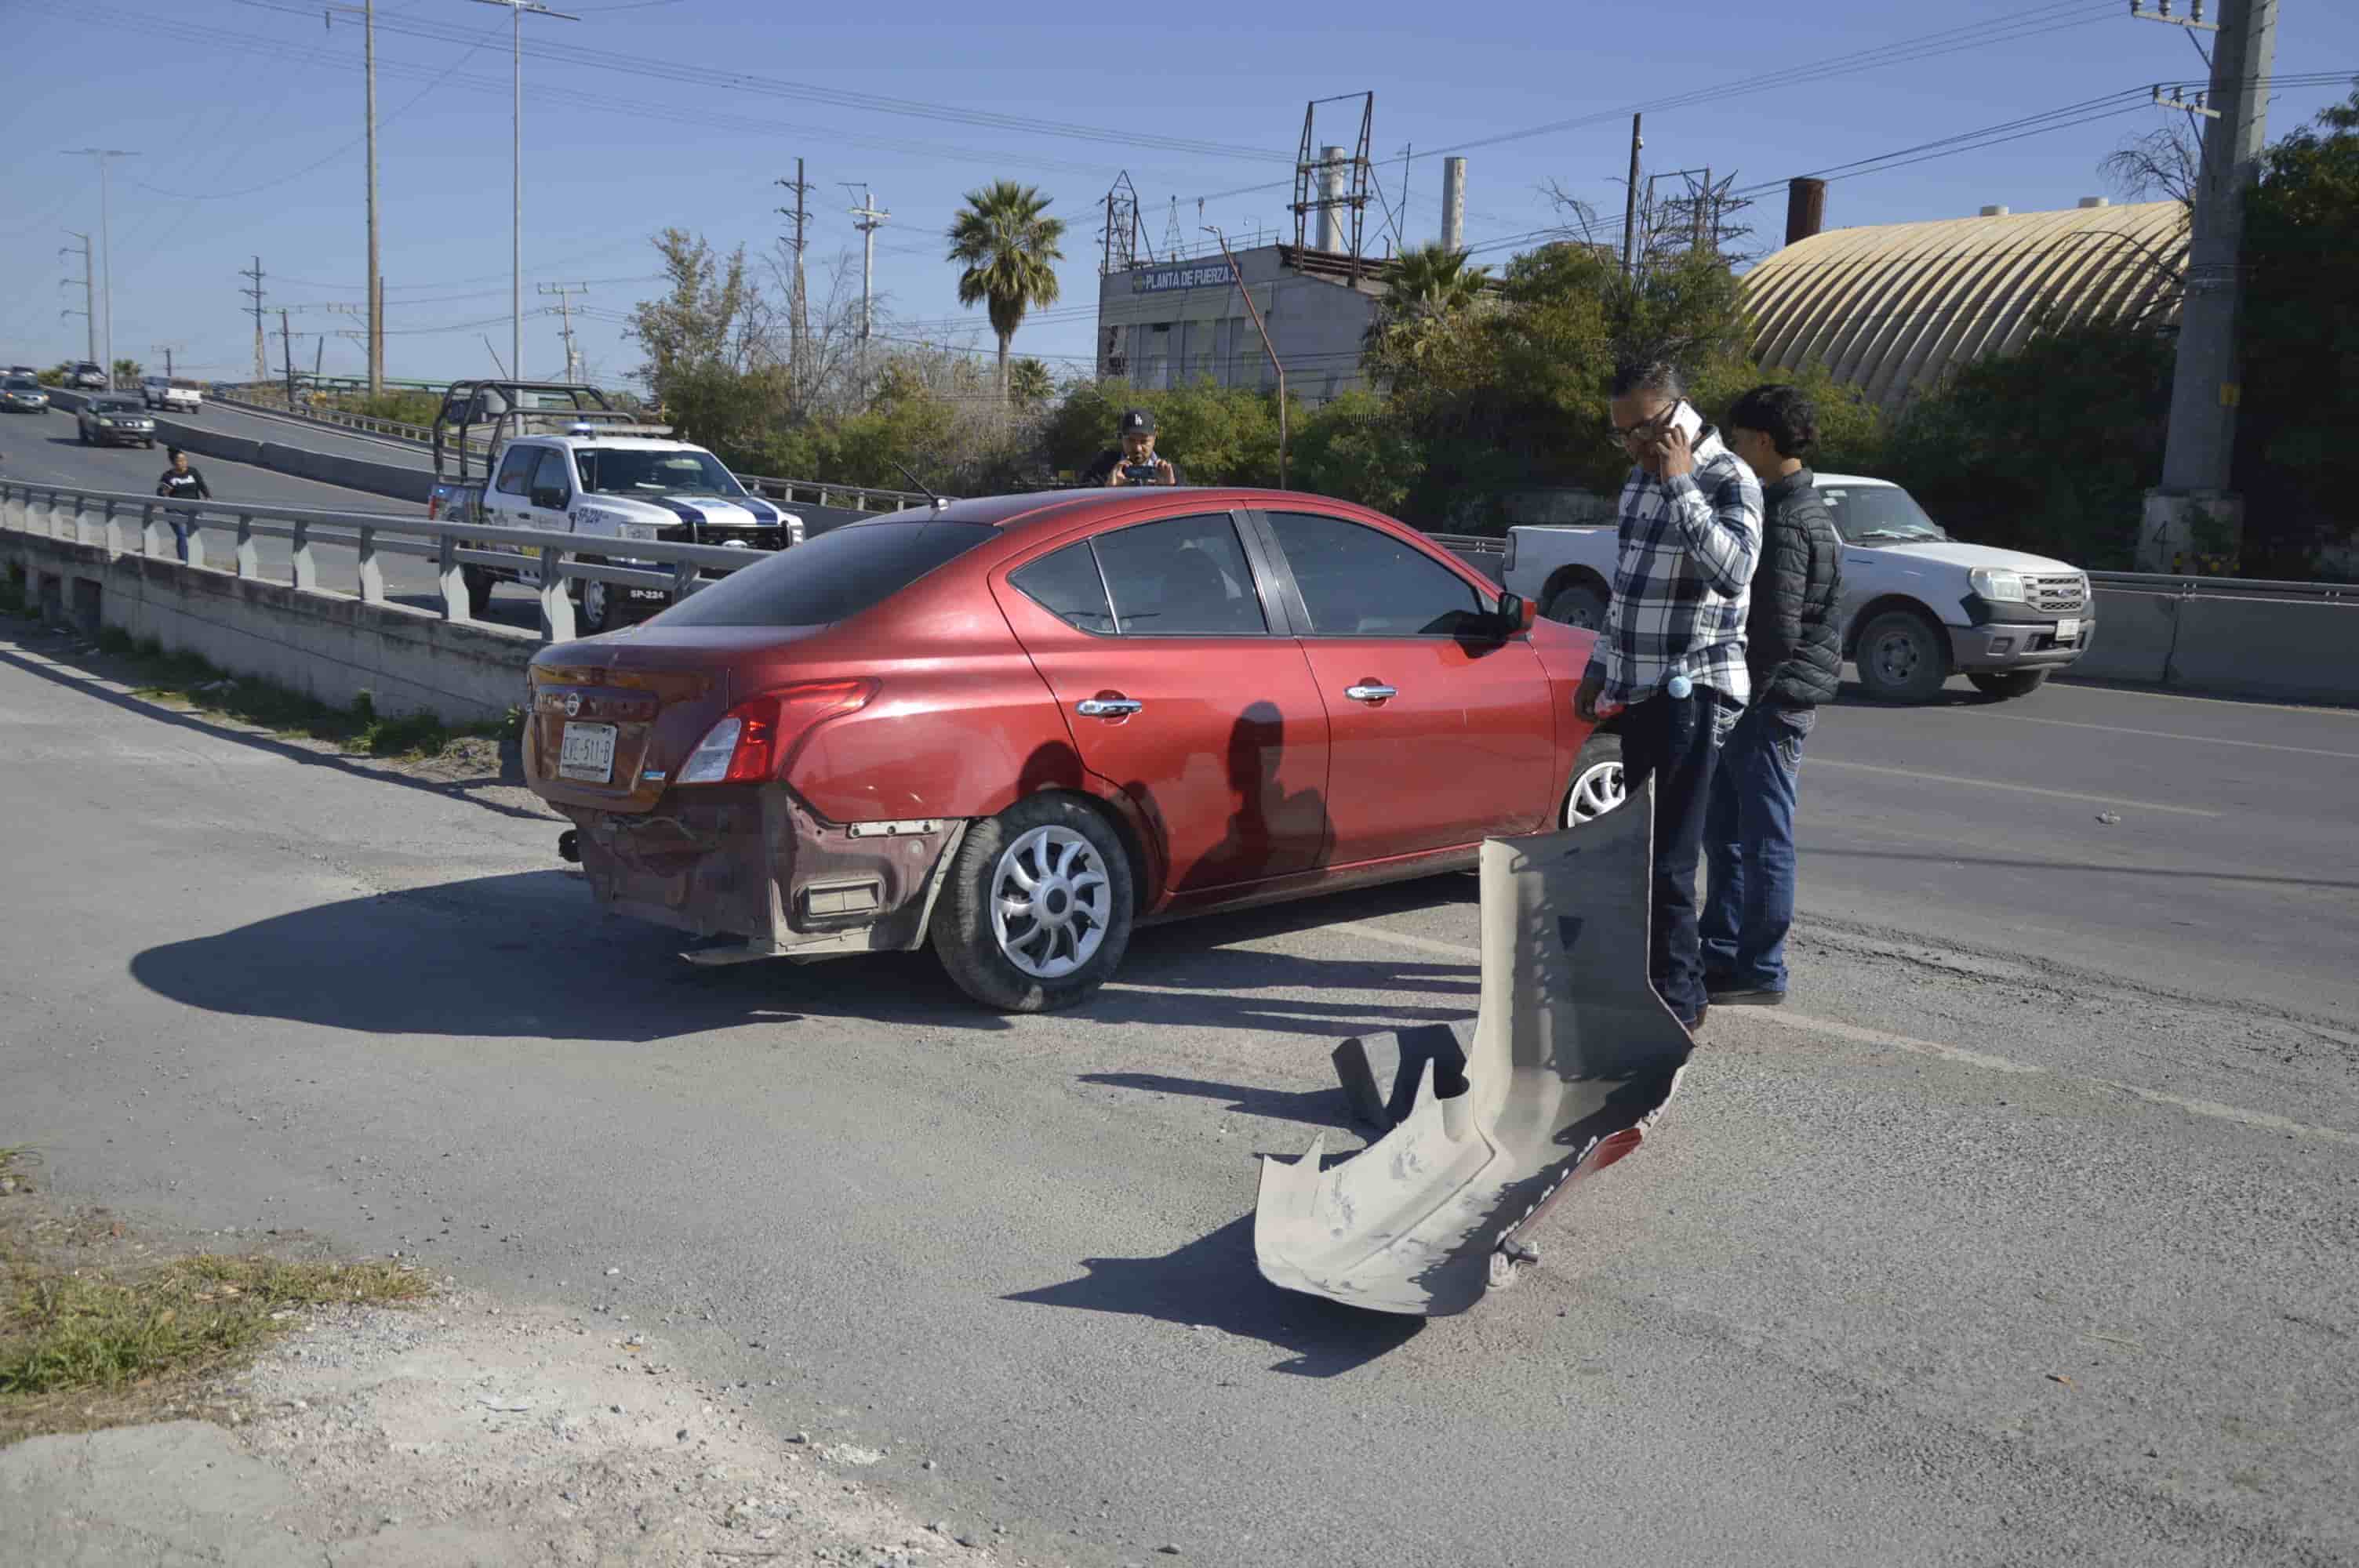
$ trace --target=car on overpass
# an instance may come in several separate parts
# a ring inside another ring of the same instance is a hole
[[[78,433],[84,445],[140,445],[152,449],[156,444],[156,422],[140,400],[133,396],[114,395],[90,398],[77,414]]]
[[[150,374],[142,378],[141,394],[144,405],[151,409],[196,415],[202,411],[203,393],[188,382],[166,376]]]
[[[530,788],[575,824],[561,842],[603,908],[723,942],[689,956],[706,963],[782,957],[799,961],[930,946],[956,984],[987,1007],[1026,1012],[1080,1002],[1114,973],[1135,925],[1469,868],[1484,838],[1550,829],[1569,820],[1574,782],[1594,761],[1571,703],[1594,636],[1548,622],[1412,528],[1353,504],[1287,492],[1169,489],[1071,492],[949,502],[844,525],[703,587],[641,624],[541,650],[529,668],[524,766]]]
[[[1862,687],[1872,698],[1898,703],[1930,702],[1951,674],[1963,673],[1977,689],[1995,699],[2026,696],[2085,654],[2095,635],[2094,602],[2085,571],[2059,559],[1951,539],[1903,487],[1878,478],[1821,473],[1814,480],[1844,546],[1843,597],[1839,608],[1844,658],[1855,660]],[[1503,581],[1541,605],[1545,618],[1602,630],[1618,558],[1618,526],[1605,522],[1588,525],[1521,525],[1509,529]]]
[[[105,391],[109,389],[109,378],[105,369],[93,362],[81,362],[74,364],[66,375],[66,384],[72,388]]]
[[[431,430],[436,477],[427,505],[429,518],[541,531],[594,542],[585,562],[630,565],[632,542],[682,542],[770,551],[788,548],[806,537],[801,517],[754,494],[709,450],[673,438],[669,427],[641,423],[636,412],[612,406],[599,389],[582,384],[487,381],[457,383],[447,390]],[[614,587],[595,579],[573,579],[569,581],[581,629],[594,633],[672,601],[669,589]],[[520,562],[516,568],[473,563],[461,568],[473,614],[482,616],[496,582],[524,580],[531,570],[523,549],[505,548]]]
[[[34,375],[12,373],[0,380],[0,408],[11,412],[43,412],[49,406],[48,393]]]

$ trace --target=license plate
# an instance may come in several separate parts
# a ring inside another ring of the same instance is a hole
[[[614,725],[568,722],[563,729],[559,770],[560,776],[581,781],[604,783],[611,781],[617,730]]]
[[[2055,641],[2060,643],[2076,643],[2081,633],[2081,622],[2078,618],[2061,620],[2057,622],[2054,633]]]

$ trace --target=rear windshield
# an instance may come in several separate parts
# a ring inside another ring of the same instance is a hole
[[[999,531],[992,526],[925,518],[908,522],[882,522],[841,527],[734,573],[663,611],[656,621],[668,625],[740,626],[807,626],[834,623],[875,606],[932,570],[994,537]]]
[[[5,379],[5,385],[6,389],[17,391],[39,390],[39,384],[35,378],[13,374]]]

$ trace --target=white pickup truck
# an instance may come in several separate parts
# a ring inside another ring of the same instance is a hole
[[[2095,633],[2093,603],[2086,573],[2060,560],[1950,539],[1903,488],[1886,480],[1822,473],[1815,481],[1845,545],[1841,616],[1844,656],[1856,662],[1861,685],[1872,697],[1917,704],[1931,699],[1951,674],[1963,673],[1981,692],[2000,698],[2025,696],[2085,653]],[[1535,601],[1550,620],[1602,630],[1619,551],[1616,526],[1516,526],[1508,532],[1503,586]]]
[[[594,387],[569,383],[461,382],[449,388],[433,427],[436,481],[429,499],[429,518],[548,532],[612,544],[579,559],[617,566],[635,566],[628,544],[662,541],[775,550],[804,542],[804,520],[746,491],[714,454],[613,406]],[[625,608],[659,609],[673,597],[666,589],[616,587],[578,578],[571,584],[582,633],[594,635],[618,624]],[[462,565],[473,615],[482,616],[496,581],[524,579],[531,569],[521,549],[517,568]]]
[[[203,395],[200,389],[166,376],[151,375],[144,376],[141,385],[143,400],[148,408],[198,415],[202,411]]]

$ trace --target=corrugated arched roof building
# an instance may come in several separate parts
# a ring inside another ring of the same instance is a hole
[[[1949,367],[2020,346],[2045,312],[2071,324],[2175,318],[2189,243],[2184,211],[2175,200],[2017,214],[1996,211],[1964,219],[1828,230],[1785,246],[1745,275],[1745,294],[1758,328],[1754,351],[1761,363],[1791,371],[1815,360],[1888,412],[1934,385]]]

